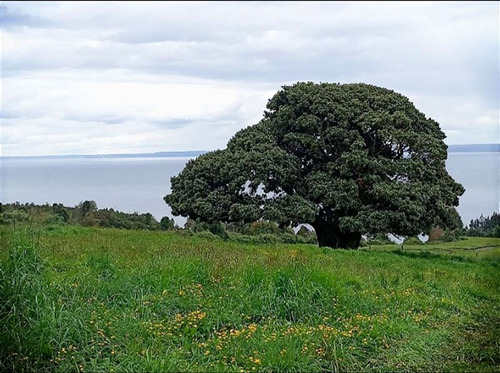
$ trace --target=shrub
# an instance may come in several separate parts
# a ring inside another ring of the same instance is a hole
[[[299,229],[296,234],[299,236],[306,237],[307,237],[315,232],[311,230],[306,227],[307,226],[302,225]]]
[[[424,244],[418,237],[414,236],[415,237],[409,237],[405,239],[403,243],[407,245],[424,245]]]
[[[429,234],[429,242],[431,242],[440,241],[444,233],[444,231],[443,229],[439,227],[436,227],[432,229]]]
[[[246,225],[240,222],[231,222],[225,224],[225,228],[227,232],[241,233],[243,234],[246,228],[247,231],[248,229],[248,225]]]
[[[445,242],[451,242],[457,240],[458,237],[457,236],[456,232],[448,230],[444,232],[440,239],[440,241]]]
[[[494,228],[493,232],[493,236],[499,238],[500,238],[500,225],[498,225]]]
[[[56,216],[60,218],[63,222],[68,222],[69,220],[69,215],[66,208],[61,204],[54,203],[52,206],[52,213]]]
[[[383,245],[392,244],[393,242],[388,238],[387,234],[376,234],[378,235],[368,236],[367,235],[366,244],[367,245]]]
[[[211,233],[224,239],[228,239],[229,237],[227,232],[224,226],[221,222],[217,222],[215,223],[209,224],[208,229]]]
[[[255,243],[260,243],[264,244],[273,243],[277,243],[281,242],[280,238],[277,235],[273,234],[263,233],[265,234],[258,234],[255,238]]]
[[[196,233],[195,232],[195,236],[200,238],[214,240],[219,240],[221,239],[219,236],[215,235],[209,231],[207,230],[203,231],[200,231]]]
[[[299,243],[299,238],[304,240],[305,242],[305,237],[294,235],[296,234],[286,233],[280,233],[279,236],[279,238],[282,242],[287,243],[296,244],[294,243]]]
[[[174,219],[165,216],[161,218],[160,223],[160,229],[165,231],[169,230],[173,230],[175,225]]]
[[[253,223],[252,223],[249,228],[249,232],[251,235],[270,234],[278,234],[280,230],[276,224],[272,222],[261,221],[257,221]]]
[[[255,240],[256,239],[252,236],[247,235],[239,233],[231,232],[229,232],[229,238],[234,241],[242,243],[253,243]]]
[[[189,229],[193,232],[196,233],[204,231],[208,231],[209,226],[208,223],[202,222],[197,220],[195,221],[191,221],[189,225]],[[186,224],[187,226],[187,221]]]
[[[13,210],[15,211],[10,211],[2,213],[0,216],[0,224],[4,224],[5,225],[14,223],[19,222],[23,222],[28,220],[29,216],[28,212],[21,210]]]

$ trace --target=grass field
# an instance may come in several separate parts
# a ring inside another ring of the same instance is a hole
[[[402,251],[407,253],[426,254],[442,254],[456,256],[462,256],[476,258],[500,258],[500,238],[480,237],[468,237],[452,242],[438,242],[428,243],[424,245],[390,245],[370,246],[368,250],[387,251]]]
[[[1,228],[0,317],[0,371],[233,371],[500,371],[500,262],[499,239],[476,238],[448,243],[401,248],[394,245],[367,248],[355,251],[321,249],[311,245],[251,245],[168,232],[131,231],[68,226],[37,229]]]

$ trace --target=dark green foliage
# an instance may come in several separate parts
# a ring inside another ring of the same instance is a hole
[[[184,228],[189,230],[194,226],[195,222],[196,221],[190,218],[189,217],[184,225]]]
[[[463,228],[459,228],[452,230],[444,230],[438,227],[435,228],[430,231],[429,236],[429,241],[427,242],[450,242],[458,240],[461,236],[465,235],[465,231]]]
[[[230,238],[229,237],[226,230],[224,226],[221,222],[215,222],[210,224],[209,223],[208,229],[211,233],[224,239]]]
[[[468,236],[500,237],[500,214],[495,212],[490,216],[485,217],[482,215],[478,218],[470,221],[470,224],[466,228],[463,233]]]
[[[15,223],[41,225],[45,231],[54,231],[59,226],[67,224],[99,227],[104,228],[113,228],[147,230],[175,230],[187,235],[195,233],[208,232],[202,234],[207,236],[214,235],[225,240],[232,239],[241,242],[263,243],[270,242],[303,243],[318,243],[315,233],[311,232],[305,237],[296,236],[291,228],[286,227],[280,228],[275,223],[261,221],[250,223],[236,223],[224,224],[220,222],[213,222],[209,223],[198,220],[188,219],[183,229],[176,227],[173,219],[166,216],[158,223],[151,214],[125,213],[111,209],[98,209],[94,201],[90,203],[81,203],[73,208],[64,206],[60,204],[47,205],[21,204],[4,204],[0,216],[0,224],[11,225]],[[82,209],[83,205],[96,207],[90,209],[86,208]],[[261,234],[274,236],[272,238],[265,236],[260,238]],[[228,232],[236,233],[229,236]]]
[[[12,224],[18,222],[24,222],[28,220],[29,215],[26,211],[7,211],[3,212],[0,216],[0,224],[5,224],[3,225]]]
[[[226,239],[229,237],[226,230],[224,226],[221,222],[213,222],[209,223],[198,220],[194,221],[190,221],[188,225],[186,222],[185,228],[190,230],[196,233],[205,232],[209,232],[214,235],[218,236],[221,238]]]
[[[412,236],[439,226],[449,229],[457,227],[458,215],[454,207],[465,190],[446,172],[447,145],[442,141],[445,137],[437,122],[425,116],[404,96],[393,91],[365,84],[330,84],[299,83],[285,87],[269,100],[263,121],[238,132],[229,142],[226,149],[208,153],[188,162],[181,174],[172,178],[172,193],[164,197],[174,214],[210,222],[253,222],[261,219],[275,222],[281,226],[294,226],[306,222],[315,228],[320,246],[357,248],[362,234],[392,233],[396,235]]]
[[[280,233],[279,236],[280,241],[284,243],[291,243],[289,244],[298,243],[305,243],[305,238],[302,236],[297,235],[289,233]]]
[[[69,215],[65,207],[61,204],[54,203],[52,206],[52,213],[56,216],[63,222],[67,223],[69,219]]]
[[[243,234],[234,232],[228,232],[229,236],[232,241],[243,243],[255,243],[255,237],[253,236]]]
[[[254,242],[262,244],[274,243],[278,243],[281,242],[280,238],[273,234],[266,233],[257,234]]]
[[[88,226],[94,226],[106,228],[140,229],[155,230],[159,229],[160,225],[150,213],[141,214],[135,213],[126,213],[109,209],[98,209],[95,201],[85,201],[74,207],[68,207],[56,203],[51,206],[47,204],[43,205],[12,203],[14,204],[3,204],[0,216],[0,224],[10,224],[27,222],[35,224],[70,224]]]
[[[493,237],[495,237],[500,238],[500,225],[497,225],[493,231]]]
[[[173,219],[166,216],[164,216],[160,221],[160,229],[163,230],[167,231],[168,230],[173,230],[175,226],[175,223]]]
[[[86,215],[97,210],[97,205],[95,201],[89,201],[88,200],[81,202],[78,206],[78,207],[83,215]]]
[[[446,230],[443,234],[440,239],[440,241],[445,242],[451,242],[456,240],[460,237],[459,236],[455,231],[451,230]]]
[[[92,226],[129,229],[145,229],[154,230],[159,229],[159,224],[153,216],[149,213],[140,214],[136,213],[127,213],[116,211],[113,209],[98,209],[94,201],[86,201],[81,203],[76,207],[72,216],[73,221],[84,226]]]
[[[201,238],[213,240],[220,240],[220,237],[207,230],[202,230],[204,231],[197,231],[199,232],[195,233],[196,237]]]
[[[253,223],[252,223],[249,228],[249,232],[251,235],[260,234],[277,234],[281,231],[280,230],[276,223],[270,222],[258,221]]]

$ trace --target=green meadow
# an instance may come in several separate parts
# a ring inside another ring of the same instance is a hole
[[[388,245],[367,247],[354,251],[336,250],[303,244],[248,244],[177,232],[123,230],[69,226],[49,226],[40,228],[0,227],[0,371],[94,372],[189,371],[273,372],[292,371],[322,372],[330,371],[500,371],[500,238],[472,238],[446,243],[409,246]]]

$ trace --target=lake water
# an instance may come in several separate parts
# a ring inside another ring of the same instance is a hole
[[[170,178],[180,172],[189,158],[180,157],[150,158],[54,158],[50,159],[38,158],[0,158],[0,201],[4,203],[15,202],[33,202],[37,204],[51,203],[62,203],[67,206],[73,206],[84,200],[95,200],[99,208],[112,208],[126,212],[152,213],[158,220],[163,216],[170,216],[170,209],[163,200],[164,196],[170,192]],[[447,165],[449,173],[467,189],[461,198],[458,210],[465,224],[482,214],[489,215],[499,211],[500,194],[500,153],[450,153]],[[185,220],[176,216],[175,221],[180,225],[184,224]]]

